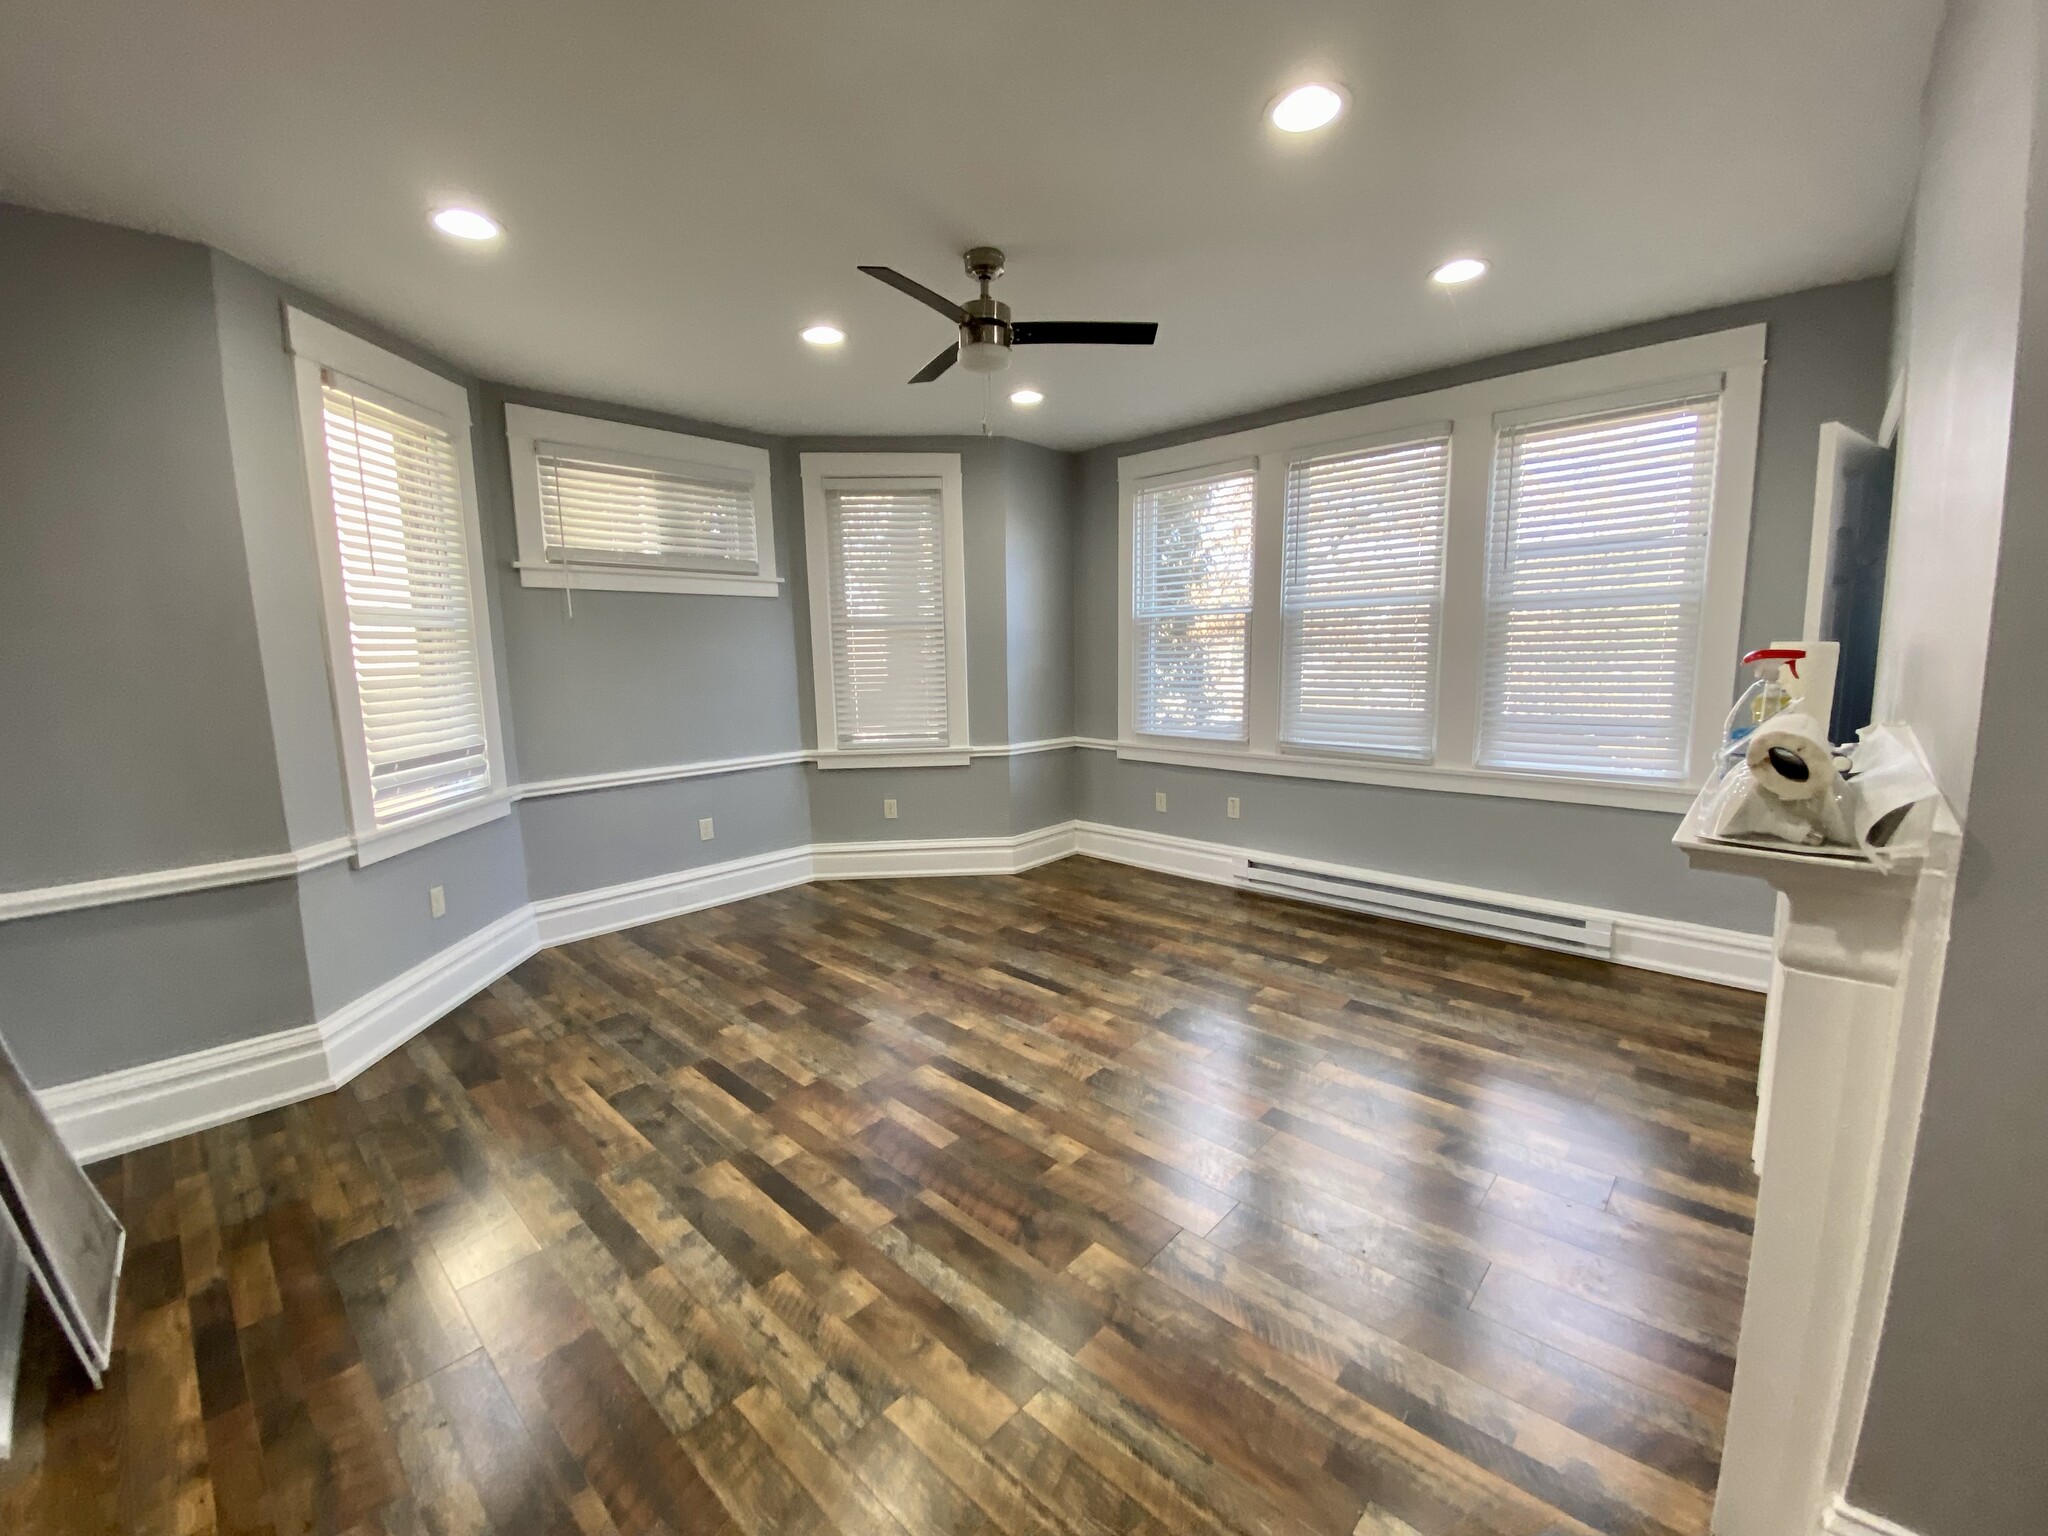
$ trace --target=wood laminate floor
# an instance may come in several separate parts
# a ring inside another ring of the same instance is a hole
[[[38,1317],[12,1463],[0,1468],[0,1529],[14,1536],[88,1532],[477,1536],[481,1533],[1175,1533],[1701,1533],[1708,1525],[1754,1206],[1748,1165],[1760,1000],[1743,993],[1071,859],[1022,876],[808,886],[542,953],[338,1093],[135,1154],[95,1171],[131,1231],[116,1358],[104,1392],[91,1393]]]

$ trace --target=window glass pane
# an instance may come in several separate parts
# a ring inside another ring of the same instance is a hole
[[[443,430],[352,392],[330,377],[322,383],[322,422],[348,631],[349,656],[357,686],[374,819],[381,828],[489,794],[491,775],[461,486],[453,439]]]
[[[950,737],[943,501],[939,486],[902,489],[827,487],[824,494],[831,554],[831,610],[834,704],[838,747],[948,746]]]
[[[1412,759],[1431,757],[1434,721],[1434,656],[1442,581],[1450,444],[1442,436],[1298,461],[1289,466],[1285,501],[1282,739],[1290,743]]]
[[[753,489],[750,481],[651,460],[542,443],[536,446],[544,531],[549,559],[598,564],[626,564],[750,575],[758,570]]]
[[[1251,590],[1251,560],[1255,475],[1248,469],[1197,481],[1141,490],[1135,499],[1133,566],[1133,687],[1136,731],[1146,734],[1240,741],[1246,734],[1245,682]]]
[[[1488,767],[1586,777],[1679,782],[1687,775],[1718,440],[1718,396],[1511,428],[1498,436],[1491,510],[1480,763]]]

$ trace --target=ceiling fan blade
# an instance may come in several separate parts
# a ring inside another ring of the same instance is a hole
[[[936,379],[953,366],[957,358],[959,348],[957,343],[942,351],[914,375],[909,382],[915,384],[930,382]]]
[[[1158,328],[1157,323],[1077,322],[1017,322],[1013,327],[1014,344],[1105,344],[1150,345],[1154,343]]]
[[[961,306],[914,280],[886,266],[862,265],[859,270],[891,286],[946,316],[956,324],[964,323],[968,317]]]

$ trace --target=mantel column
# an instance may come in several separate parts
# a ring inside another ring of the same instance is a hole
[[[1682,844],[1695,865],[1765,878],[1788,898],[1774,962],[1772,999],[1777,1031],[1776,1058],[1764,1129],[1767,1145],[1713,1528],[1721,1536],[1812,1536],[1828,1495],[1825,1485],[1871,1232],[1872,1210],[1900,1017],[1900,981],[1917,874]]]

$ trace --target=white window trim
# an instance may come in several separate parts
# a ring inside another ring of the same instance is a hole
[[[820,769],[935,767],[966,766],[970,762],[965,607],[964,506],[961,458],[957,453],[808,453],[801,455],[812,655],[812,685]],[[949,744],[921,749],[886,748],[849,750],[836,748],[836,705],[830,620],[831,576],[825,497],[827,481],[907,478],[935,480],[940,487],[944,545]]]
[[[1266,774],[1683,812],[1707,774],[1733,692],[1759,429],[1766,328],[1759,323],[1135,454],[1120,459],[1118,758]],[[1484,637],[1485,565],[1496,418],[1555,410],[1560,416],[1612,397],[1647,398],[1670,386],[1684,392],[1714,374],[1721,379],[1721,432],[1700,633],[1688,773],[1682,784],[1658,785],[1476,768]],[[1451,423],[1451,471],[1435,686],[1435,760],[1422,764],[1283,745],[1279,740],[1283,625],[1281,612],[1285,484],[1289,462],[1343,445],[1393,441],[1437,431]],[[1240,745],[1141,735],[1134,730],[1132,593],[1134,498],[1141,485],[1240,465],[1248,459],[1258,464],[1248,691],[1248,740]]]
[[[488,575],[481,540],[471,436],[471,400],[467,388],[296,309],[286,307],[287,332],[293,359],[303,452],[317,552],[334,714],[342,749],[354,864],[365,866],[503,817],[512,807],[498,707],[498,687],[488,599]],[[326,368],[400,399],[452,436],[462,500],[490,777],[487,795],[399,825],[379,830],[375,821],[356,679],[345,640],[347,620],[323,426],[321,372]]]
[[[779,595],[772,505],[771,456],[768,450],[741,444],[509,403],[505,411],[518,546],[517,567],[523,587],[768,597]],[[757,570],[750,574],[665,570],[549,557],[545,539],[537,444],[542,441],[597,450],[610,450],[744,474],[751,477]]]

